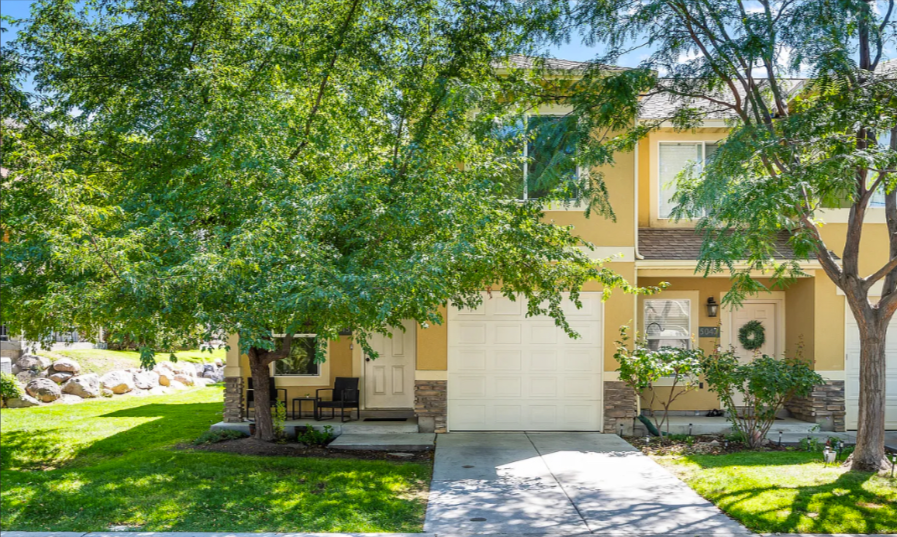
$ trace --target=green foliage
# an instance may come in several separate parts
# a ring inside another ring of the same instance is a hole
[[[0,398],[4,404],[10,399],[19,398],[23,394],[23,390],[18,380],[14,375],[5,373],[0,373]]]
[[[333,429],[331,425],[325,425],[320,431],[308,423],[302,431],[297,431],[297,441],[310,446],[325,446],[331,442],[334,438]]]
[[[224,441],[238,439],[247,437],[248,435],[240,431],[229,429],[218,429],[216,430],[208,430],[198,437],[193,443],[195,445],[204,445],[222,442]]]
[[[633,340],[628,334],[628,327],[623,325],[620,329],[620,338],[616,343],[615,358],[619,364],[618,371],[619,379],[643,397],[644,390],[651,390],[647,408],[652,410],[653,418],[658,431],[662,431],[665,422],[667,426],[667,436],[669,436],[668,412],[675,400],[683,394],[698,388],[704,357],[703,351],[699,349],[686,349],[666,347],[655,350],[648,348],[647,341],[637,335]],[[669,381],[661,390],[667,391],[663,396],[659,396],[655,386],[662,379]],[[660,405],[661,410],[655,409],[655,401]]]
[[[765,329],[760,321],[756,320],[751,320],[744,324],[739,330],[738,338],[741,345],[748,350],[755,350],[761,348],[765,342]]]
[[[443,322],[438,309],[448,303],[470,307],[481,304],[481,291],[501,281],[501,294],[528,300],[528,314],[547,314],[573,336],[560,304],[565,291],[576,304],[584,283],[597,280],[608,294],[614,289],[636,292],[625,280],[578,248],[591,246],[543,217],[547,203],[567,201],[573,189],[591,211],[610,216],[603,184],[586,173],[524,204],[506,198],[505,181],[520,172],[526,139],[544,134],[521,132],[508,141],[494,135],[496,129],[514,125],[543,98],[533,96],[540,75],[511,68],[508,77],[495,77],[495,70],[510,54],[531,52],[533,38],[551,31],[557,6],[498,2],[268,0],[35,2],[32,16],[4,49],[3,103],[2,114],[17,126],[3,130],[4,165],[13,171],[5,182],[2,227],[10,233],[1,253],[4,321],[31,340],[46,340],[51,330],[66,328],[94,334],[101,327],[139,349],[144,365],[151,365],[158,351],[210,340],[215,335],[237,333],[242,350],[276,351],[273,333],[317,333],[319,361],[325,344],[348,326],[369,355],[368,337],[412,319],[424,326]],[[20,88],[33,75],[38,94],[26,96]],[[562,172],[571,168],[568,154],[552,165]]]
[[[275,408],[272,417],[273,430],[275,439],[279,441],[285,440],[285,430],[286,412],[284,403],[279,400],[275,404]]]
[[[775,415],[789,397],[808,396],[816,385],[824,384],[824,379],[801,360],[789,358],[779,359],[765,355],[757,357],[748,362],[743,362],[731,351],[713,355],[706,358],[703,365],[704,378],[710,390],[718,394],[733,424],[733,428],[745,439],[745,443],[752,447],[759,447],[775,421]]]

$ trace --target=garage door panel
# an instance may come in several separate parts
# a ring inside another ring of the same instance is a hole
[[[449,309],[449,339],[448,412],[450,430],[600,430],[603,359],[602,338],[602,304],[598,293],[583,294],[584,310],[576,310],[568,302],[562,306],[570,313],[571,326],[584,337],[572,340],[548,317],[525,318],[526,305],[523,301],[513,302],[502,297],[484,300],[484,306],[476,311],[477,316]]]
[[[859,401],[859,391],[860,337],[858,328],[849,308],[845,308],[846,319],[845,338],[845,365],[846,379],[845,383],[846,425],[848,429],[854,430],[858,427]],[[886,383],[885,423],[886,429],[897,429],[897,320],[892,320],[887,336],[886,345]]]

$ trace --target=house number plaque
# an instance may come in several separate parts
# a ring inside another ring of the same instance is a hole
[[[720,330],[718,326],[703,327],[699,327],[698,335],[702,338],[707,337],[720,337]]]

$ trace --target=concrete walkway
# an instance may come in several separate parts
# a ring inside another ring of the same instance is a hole
[[[433,477],[424,531],[434,533],[573,534],[594,533],[720,535],[744,535],[750,533],[656,463],[615,435],[592,433],[453,433],[438,436]]]

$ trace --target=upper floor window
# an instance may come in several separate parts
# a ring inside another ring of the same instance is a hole
[[[564,183],[577,176],[577,168],[573,158],[575,151],[574,133],[565,128],[566,117],[557,115],[531,115],[514,125],[499,132],[500,137],[510,140],[524,139],[522,146],[516,144],[515,155],[519,155],[518,151],[522,151],[524,158],[523,166],[506,179],[504,189],[506,194],[510,199],[524,200],[544,197]]]
[[[691,326],[690,321],[691,315],[691,299],[645,299],[644,304],[644,329],[649,349],[656,350],[666,347],[689,349],[691,345]]]
[[[694,162],[700,167],[718,149],[718,143],[714,141],[699,141],[697,142],[661,142],[659,146],[658,158],[659,178],[659,209],[658,213],[659,217],[664,219],[669,218],[675,205],[672,200],[676,192],[676,183],[677,175],[689,165]]]
[[[315,335],[302,334],[294,336],[291,347],[290,355],[286,358],[274,362],[274,376],[320,376],[320,364],[315,362],[315,355],[316,349],[315,345],[316,339]],[[278,346],[282,344],[282,336],[274,339]]]

